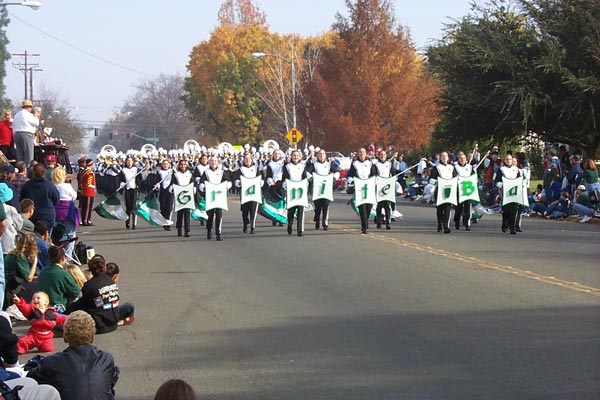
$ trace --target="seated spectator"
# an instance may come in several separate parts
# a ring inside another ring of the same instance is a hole
[[[2,202],[7,203],[15,208],[19,213],[20,211],[19,197],[16,186],[13,183],[16,173],[15,167],[9,164],[0,167],[0,182],[6,184],[13,194],[9,200]]]
[[[66,264],[64,267],[67,272],[71,275],[79,287],[82,288],[85,283],[87,279],[80,267],[74,264]]]
[[[600,183],[598,177],[598,173],[596,165],[594,160],[590,158],[584,163],[582,177],[582,181],[586,186],[586,191],[591,192],[596,190],[600,190]]]
[[[171,379],[162,384],[158,389],[155,395],[154,400],[196,400],[197,398],[195,393],[193,389],[189,384],[182,380],[178,379]]]
[[[6,215],[6,228],[1,238],[2,248],[3,254],[7,254],[15,248],[17,235],[18,231],[22,229],[23,222],[20,213],[11,205],[7,203],[12,197],[14,192],[9,189],[5,183],[0,183],[0,201]]]
[[[35,223],[40,220],[47,221],[49,231],[54,224],[56,215],[55,212],[55,206],[59,203],[60,197],[59,192],[53,184],[45,178],[45,168],[43,164],[38,164],[33,167],[34,178],[25,183],[21,191],[21,199],[26,198],[33,200],[35,207],[34,213],[30,220]]]
[[[45,158],[44,161],[46,170],[45,173],[45,178],[50,181],[51,181],[51,177],[52,173],[57,166],[57,159],[56,155],[52,154],[48,154]]]
[[[24,283],[33,281],[36,272],[38,252],[35,234],[29,233],[20,237],[16,247],[13,251],[4,258],[4,272],[6,285],[5,292],[4,308],[8,308],[12,302],[13,295],[22,292]]]
[[[25,335],[19,339],[17,346],[18,354],[24,354],[35,347],[41,352],[54,352],[54,335],[53,330],[55,326],[62,326],[66,320],[66,316],[57,313],[54,309],[48,306],[50,301],[48,295],[42,291],[38,291],[33,294],[31,304],[28,304],[23,298],[19,298],[17,295],[13,295],[13,301],[17,306],[23,315],[30,321],[31,325],[29,329]]]
[[[590,192],[586,190],[586,185],[580,185],[575,192],[575,197],[573,205],[573,209],[577,214],[581,218],[579,222],[584,223],[588,222],[593,217],[597,215],[597,211],[598,203],[594,203],[591,198]]]
[[[55,246],[51,246],[48,251],[50,261],[50,265],[41,271],[38,278],[38,289],[47,293],[50,300],[50,306],[54,307],[57,311],[62,313],[67,305],[80,295],[80,288],[72,277],[67,271],[62,268],[66,260],[65,251]]]
[[[529,212],[538,213],[543,215],[547,208],[547,206],[541,201],[543,197],[544,190],[542,184],[538,184],[536,188],[535,192],[528,195],[529,205]]]
[[[128,325],[132,324],[135,320],[134,314],[135,308],[133,304],[129,303],[120,303],[119,306],[119,320],[118,325]],[[111,278],[114,283],[118,282],[120,275],[120,270],[119,266],[115,263],[106,263],[106,274]]]
[[[422,174],[417,176],[414,182],[409,183],[407,189],[407,196],[412,200],[414,200],[422,197],[423,193],[425,187],[429,181],[430,170],[427,168],[425,168],[422,173]]]
[[[18,356],[17,347],[18,337],[13,333],[10,318],[4,311],[0,317],[0,357],[2,360],[2,368],[10,368],[15,367],[18,363]],[[6,380],[6,377],[0,377],[2,380]]]
[[[23,386],[18,391],[19,399],[24,400],[62,400],[59,393],[52,385],[39,384],[34,380],[28,377],[20,377],[3,381],[12,389],[16,388],[18,386]]]
[[[119,321],[128,319],[133,323],[133,307],[126,303],[121,311],[119,305],[119,300],[118,285],[106,274],[106,265],[103,257],[97,255],[88,261],[88,267],[94,277],[86,282],[81,291],[82,295],[80,299],[70,305],[67,309],[69,313],[79,309],[88,312],[94,320],[97,334],[107,333],[116,330]]]
[[[20,201],[21,211],[21,215],[23,222],[22,228],[19,232],[21,235],[26,233],[30,233],[34,232],[34,224],[30,220],[30,219],[34,212],[34,202],[30,199],[24,199]]]
[[[41,360],[38,366],[29,371],[28,376],[39,383],[52,385],[59,391],[62,400],[103,399],[114,400],[115,396],[114,387],[118,379],[119,368],[115,366],[113,356],[109,353],[101,350],[93,345],[96,327],[94,321],[90,315],[83,311],[76,311],[69,315],[64,326],[64,341],[68,344],[68,348],[62,352],[53,354]]]
[[[557,219],[566,217],[571,206],[571,203],[569,194],[566,190],[561,193],[560,199],[553,202],[549,205],[544,215],[545,218],[552,218]]]
[[[46,221],[42,221],[35,222],[34,228],[34,232],[36,235],[36,240],[38,248],[38,259],[37,270],[38,274],[44,269],[50,265],[49,254],[48,256],[49,244],[49,234],[48,227]]]
[[[27,175],[27,167],[24,161],[18,161],[15,166],[16,174],[13,183],[16,189],[19,196],[20,197],[22,187],[29,179]]]
[[[435,193],[436,186],[437,180],[435,179],[430,179],[426,186],[424,187],[423,192],[423,200],[429,204],[430,203],[435,203],[434,193]]]

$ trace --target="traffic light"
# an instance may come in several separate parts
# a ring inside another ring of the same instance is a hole
[[[127,130],[126,129],[125,134],[127,139],[131,138],[131,131]]]
[[[99,129],[97,128],[93,128],[94,130],[94,136],[97,137],[99,136]]]

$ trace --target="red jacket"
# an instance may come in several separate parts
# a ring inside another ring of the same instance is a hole
[[[10,146],[14,144],[12,125],[12,121],[4,119],[6,120],[4,120],[0,121],[0,146]]]
[[[30,330],[39,333],[50,331],[57,325],[62,326],[67,318],[66,316],[56,313],[53,308],[49,308],[43,313],[39,310],[35,308],[30,304],[26,303],[25,299],[21,298],[17,306],[24,316],[30,320],[31,324]]]
[[[81,185],[82,195],[85,197],[95,197],[95,187],[96,189],[95,180],[95,175],[91,168],[87,167],[82,175]]]

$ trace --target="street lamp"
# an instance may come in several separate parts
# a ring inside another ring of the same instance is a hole
[[[38,1],[24,1],[20,2],[4,2],[0,3],[0,6],[14,5],[18,5],[22,6],[29,7],[34,10],[35,10],[39,9],[42,5],[42,3]]]
[[[268,56],[275,57],[280,59],[290,64],[291,66],[291,74],[292,96],[292,108],[293,116],[292,114],[293,119],[292,124],[293,124],[292,129],[296,129],[296,104],[295,102],[296,98],[295,83],[296,85],[295,68],[295,64],[293,58],[289,59],[285,57],[278,54],[271,53],[257,52],[253,52],[252,55],[253,57],[258,58]],[[286,116],[286,128],[287,126],[287,114]]]

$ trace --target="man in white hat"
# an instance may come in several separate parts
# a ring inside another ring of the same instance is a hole
[[[36,130],[39,125],[39,113],[34,114],[32,113],[33,107],[31,100],[23,100],[21,106],[21,110],[14,115],[13,126],[17,155],[17,160],[24,161],[28,166],[34,157],[34,139]]]

